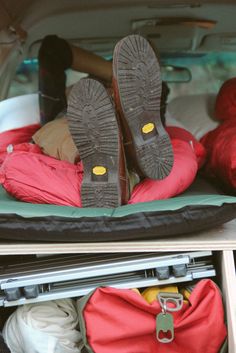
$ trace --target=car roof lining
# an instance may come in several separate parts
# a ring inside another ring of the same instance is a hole
[[[111,55],[115,44],[119,39],[131,33],[136,33],[146,36],[160,52],[186,52],[191,53],[213,51],[236,51],[235,15],[236,4],[234,0],[214,1],[162,0],[62,0],[54,0],[23,0],[19,1],[13,0],[0,0],[0,30],[4,27],[21,25],[28,33],[28,37],[24,46],[24,55],[28,57],[36,57],[41,40],[46,34],[56,34],[69,40],[75,44],[102,55]],[[180,21],[185,18],[189,20],[188,27]],[[199,23],[207,24],[203,26]]]
[[[170,7],[190,5],[195,6],[202,4],[234,4],[235,0],[210,0],[206,1],[202,0],[197,1],[195,0],[124,0],[78,0],[60,0],[60,3],[56,0],[49,0],[51,1],[43,0],[40,1],[36,0],[0,0],[0,30],[2,29],[20,22],[28,17],[34,12],[38,12],[46,16],[52,13],[59,13],[75,8],[78,10],[87,10],[126,6],[142,5],[147,5],[155,7],[157,6],[162,7]]]

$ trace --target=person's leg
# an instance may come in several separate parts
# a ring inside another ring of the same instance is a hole
[[[123,130],[123,135],[126,152],[126,156],[130,162],[130,166],[138,170],[141,175],[154,179],[164,179],[170,172],[173,165],[173,153],[171,143],[167,133],[163,126],[162,121],[164,117],[165,109],[165,104],[163,101],[167,93],[164,89],[162,97],[162,84],[159,64],[156,55],[146,39],[138,35],[131,35],[118,42],[114,50],[113,63],[113,85],[115,101]]]
[[[65,70],[69,68],[94,76],[106,84],[110,85],[112,74],[112,63],[97,55],[88,51],[70,44],[65,40],[55,35],[49,35],[44,38],[38,54],[39,66],[39,97],[41,120],[42,125],[54,119],[59,113],[67,108],[67,102],[65,89],[66,87],[66,79]]]
[[[38,54],[39,66],[39,93],[40,115],[42,125],[54,119],[57,115],[57,114],[66,109],[67,104],[66,100],[65,89],[66,79],[65,70],[71,66],[72,62],[72,52],[67,42],[55,35],[49,35],[44,38]]]
[[[42,124],[43,124],[54,119],[59,112],[66,109],[67,103],[65,92],[66,77],[64,71],[69,68],[82,72],[99,79],[106,85],[110,86],[112,79],[112,62],[105,59],[89,51],[73,45],[61,38],[55,35],[48,35],[43,40],[40,48],[38,57],[39,61],[39,82],[40,100]],[[165,109],[162,109],[165,105],[168,88],[163,81],[162,85],[161,108],[161,117],[164,124]]]
[[[99,79],[105,83],[110,84],[112,80],[112,62],[108,61],[101,57],[93,53],[79,47],[72,45],[70,45],[72,52],[72,58],[73,56],[71,68],[77,71],[83,72],[95,77]]]
[[[84,173],[81,191],[82,207],[115,207],[128,202],[128,187],[125,162],[119,129],[112,101],[105,88],[101,83],[95,80],[89,78],[87,79],[81,79],[72,89],[68,101],[67,117],[70,131],[75,144],[78,149],[83,165]]]
[[[146,81],[148,90],[141,98],[139,102],[139,106],[146,114],[145,119],[149,117],[150,113],[157,116],[154,134],[148,132],[145,137],[141,153],[143,156],[139,157],[138,163],[144,159],[146,171],[141,169],[141,173],[150,177],[155,177],[162,178],[166,176],[171,168],[172,158],[171,147],[167,136],[159,119],[164,123],[166,97],[168,92],[163,85],[161,90],[161,81],[159,76],[159,67],[156,62],[156,58],[153,52],[149,53],[149,48],[147,44],[145,55],[144,65],[147,69],[147,74],[143,76],[142,70],[136,70],[136,82],[133,87],[136,91],[132,98],[140,95],[143,88],[142,86]],[[64,70],[68,67],[94,75],[104,82],[109,84],[112,74],[112,63],[102,58],[83,49],[69,45],[66,41],[55,36],[46,37],[40,50],[40,63],[48,75],[49,82],[52,86],[52,90],[58,89],[60,92],[59,96],[54,95],[52,100],[48,103],[48,97],[41,97],[41,102],[44,98],[45,106],[50,108],[50,102],[52,108],[44,121],[49,121],[55,118],[62,108],[66,108],[66,99],[58,99],[58,96],[62,97],[65,93],[65,75]],[[148,65],[154,61],[154,76],[152,77],[148,71]],[[119,92],[121,98],[130,98],[130,92]],[[133,81],[128,74],[127,79],[128,86]],[[137,146],[130,144],[131,150],[137,151]],[[145,107],[145,101],[142,100],[147,96],[148,107]],[[140,122],[140,116],[137,115],[135,124]],[[140,52],[138,47],[138,60],[141,62]],[[149,111],[153,104],[155,111]],[[154,174],[150,171],[154,164]],[[154,87],[154,94],[149,90]],[[156,98],[156,105],[151,102]],[[132,51],[130,51],[130,57],[132,62]],[[117,58],[115,58],[115,67],[117,64]],[[150,124],[143,123],[148,128]],[[157,77],[157,82],[152,82]],[[125,142],[127,142],[127,136],[125,136]],[[131,154],[130,160],[133,159]],[[123,40],[127,41],[127,37]],[[127,150],[129,156],[129,148]],[[162,136],[157,136],[161,133]],[[158,89],[158,96],[156,91]],[[119,71],[119,77],[121,76]]]

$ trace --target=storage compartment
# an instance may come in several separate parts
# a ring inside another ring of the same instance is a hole
[[[221,266],[221,270],[222,290],[225,302],[227,319],[228,325],[229,347],[229,352],[236,352],[236,299],[235,301],[236,285],[235,264],[233,251],[224,251],[219,254],[219,258]]]
[[[229,353],[236,353],[236,343],[235,339],[236,335],[236,304],[234,295],[236,286],[236,280],[233,253],[233,251],[217,251],[213,252],[212,261],[214,268],[209,265],[210,254],[208,250],[202,253],[204,257],[202,260],[201,258],[201,252],[196,252],[196,258],[191,263],[190,269],[194,269],[195,273],[199,271],[203,263],[207,258],[208,268],[206,274],[206,276],[210,278],[218,285],[222,292],[223,296],[223,300],[225,307],[226,320],[227,320]],[[0,282],[4,284],[3,277],[5,277],[12,271],[17,271],[17,267],[11,265],[16,262],[19,264],[18,271],[20,275],[23,263],[28,263],[28,267],[24,269],[25,275],[30,274],[31,270],[32,261],[35,263],[36,258],[39,265],[34,265],[33,269],[40,275],[45,274],[45,276],[49,276],[46,270],[47,266],[42,266],[46,259],[52,264],[48,267],[52,268],[54,256],[45,257],[37,256],[37,259],[34,255],[20,256],[12,255],[14,256],[3,256],[0,258],[1,272]],[[176,253],[160,253],[144,254],[142,253],[130,255],[133,259],[141,259],[143,254],[146,259],[152,255],[155,257],[159,256],[161,260],[160,265],[165,263],[167,266],[169,261],[170,269],[174,263],[171,257],[175,257],[179,260],[177,265],[186,264],[189,254],[195,254],[192,251],[187,253]],[[91,254],[83,255],[78,254],[73,256],[66,254],[67,255],[59,258],[70,259],[71,257],[74,268],[74,259],[79,258],[83,261],[87,258],[89,259],[88,266],[97,256],[97,260],[104,258],[109,260],[109,254],[96,256]],[[9,302],[2,300],[0,309],[1,315],[1,328],[2,328],[7,317],[14,311],[15,307],[13,306],[9,306]],[[188,277],[181,276],[177,276],[175,281],[171,271],[170,283],[179,283],[188,285],[191,283],[189,273],[185,273]],[[120,272],[120,269],[115,270],[114,264],[118,258],[122,258],[122,255],[115,254],[117,255],[113,255],[113,269],[111,265],[109,269],[110,274]],[[97,266],[97,271],[94,272],[93,279],[103,271],[104,273],[104,265],[102,266]],[[148,284],[146,285],[155,285],[155,278],[147,276]],[[115,276],[110,275],[107,282],[102,282],[100,284],[109,285],[109,280],[114,282]],[[55,268],[58,277],[63,269],[64,268],[58,265],[58,268]],[[61,279],[66,287],[66,277],[64,272]],[[131,287],[136,287],[139,283],[136,276],[135,281]],[[89,278],[85,278],[85,272],[81,271],[84,273],[80,276],[84,277],[83,286]],[[131,269],[138,268],[136,263],[134,261]],[[129,274],[129,270],[126,277],[127,284],[128,288]],[[124,259],[129,260],[129,255],[126,252]],[[204,277],[204,272],[195,278],[199,278]],[[156,285],[161,283],[161,281],[157,279]],[[163,285],[168,283],[167,278],[163,283]],[[126,288],[125,282],[120,287]],[[154,264],[149,266],[149,272]],[[20,303],[24,303],[24,299],[20,301]],[[58,298],[64,297],[59,294]],[[216,276],[214,276],[214,269],[216,272]],[[144,287],[145,283],[139,286]],[[124,268],[128,265],[124,263]],[[130,281],[132,284],[132,279],[130,276]],[[118,278],[117,281],[123,281]],[[86,266],[88,272],[89,267]]]

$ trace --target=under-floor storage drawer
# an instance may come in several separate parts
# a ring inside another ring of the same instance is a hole
[[[233,255],[233,251],[229,250],[230,251],[217,251],[213,252],[213,261],[215,268],[216,272],[216,276],[212,278],[217,284],[221,290],[223,295],[223,300],[225,307],[226,318],[227,322],[228,334],[228,353],[236,353],[236,302],[235,298],[236,288],[236,280],[234,259]],[[0,265],[6,266],[9,260],[17,259],[21,262],[34,260],[34,256],[30,255],[26,256],[13,256],[4,256],[0,257]],[[2,329],[4,322],[11,313],[15,310],[14,306],[7,307],[1,306],[0,309],[1,316],[1,320],[0,324]],[[172,255],[174,253],[158,253],[158,254],[166,256]],[[179,279],[175,282],[181,282],[181,278]],[[187,284],[191,283],[186,280]],[[148,254],[142,254],[146,256]],[[59,271],[59,277],[60,275],[60,269]],[[224,350],[223,353],[227,353]],[[201,353],[206,353],[204,352],[198,352]],[[80,256],[85,256],[81,255],[77,254]],[[208,274],[211,272],[207,272]]]
[[[221,273],[222,287],[223,295],[225,303],[227,319],[228,329],[228,338],[229,348],[228,353],[236,353],[236,280],[235,267],[234,256],[233,251],[224,251],[219,254],[219,259],[221,264],[221,268],[222,272]]]

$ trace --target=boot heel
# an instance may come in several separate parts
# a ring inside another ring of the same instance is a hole
[[[83,183],[81,191],[82,203],[83,207],[103,207],[116,208],[119,203],[120,202],[119,197],[120,192],[118,184],[99,182],[93,182],[91,183]]]

